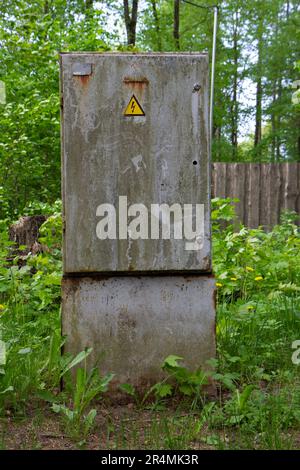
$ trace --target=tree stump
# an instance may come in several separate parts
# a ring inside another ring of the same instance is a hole
[[[44,222],[46,221],[47,217],[43,215],[38,215],[34,216],[23,216],[14,224],[9,227],[9,239],[17,245],[12,249],[11,253],[12,257],[8,257],[12,260],[16,255],[20,256],[20,261],[18,264],[24,265],[24,258],[30,252],[34,254],[45,251],[43,245],[38,242],[39,233],[39,229]],[[25,246],[25,248],[19,249],[20,246]]]

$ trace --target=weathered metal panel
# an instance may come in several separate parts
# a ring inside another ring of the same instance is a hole
[[[171,54],[134,54],[68,53],[61,56],[63,111],[63,191],[65,230],[64,241],[64,273],[119,272],[198,272],[211,270],[210,195],[209,131],[208,126],[208,58],[206,54],[195,53]],[[149,209],[152,204],[204,204],[204,236],[202,249],[187,251],[184,239],[132,239],[98,240],[96,232],[97,221],[96,210],[100,204],[109,203],[118,209],[120,196],[127,196],[128,207],[133,204],[143,204]],[[133,94],[143,110],[146,116],[123,116]]]
[[[160,380],[162,362],[170,353],[184,357],[184,364],[192,370],[201,367],[207,368],[206,361],[215,356],[215,307],[214,303],[215,283],[213,277],[203,276],[160,276],[156,276],[130,276],[68,278],[63,280],[63,334],[67,335],[65,350],[73,354],[80,352],[86,347],[93,347],[93,352],[89,359],[89,365],[94,364],[98,358],[101,372],[116,372],[116,382],[120,383],[129,382],[140,387]]]

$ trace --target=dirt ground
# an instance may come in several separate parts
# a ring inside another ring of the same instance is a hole
[[[176,404],[163,410],[157,411],[141,409],[132,403],[120,404],[102,403],[97,406],[97,416],[92,431],[85,436],[83,432],[71,428],[62,416],[53,412],[50,404],[38,401],[37,403],[30,404],[18,415],[7,409],[5,417],[0,418],[0,449],[13,450],[73,450],[77,449],[100,450],[109,449],[113,450],[136,449],[156,450],[161,449],[179,450],[186,449],[196,450],[229,448],[233,449],[244,448],[245,443],[240,440],[240,429],[209,430],[207,425],[200,425],[199,414],[180,410]],[[284,435],[293,443],[292,448],[300,449],[300,432],[292,430]],[[249,441],[246,448],[257,448],[255,442]]]
[[[186,428],[188,423],[194,423],[196,419],[193,415],[189,415],[185,413],[177,414],[174,418],[174,410],[167,410],[158,412],[154,411],[137,409],[133,403],[125,405],[108,406],[104,405],[98,406],[94,429],[85,437],[78,435],[74,435],[72,429],[66,429],[65,422],[61,416],[55,414],[47,404],[39,404],[39,406],[29,406],[26,410],[26,415],[13,416],[10,411],[6,411],[6,417],[0,419],[0,448],[8,450],[31,449],[54,450],[91,449],[128,449],[185,448],[184,444],[193,449],[213,449],[214,447],[205,442],[207,433],[203,428],[196,441]]]

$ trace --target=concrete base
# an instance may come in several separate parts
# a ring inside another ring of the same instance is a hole
[[[89,365],[94,364],[99,358],[101,373],[112,372],[116,373],[116,383],[128,382],[140,388],[155,383],[162,377],[161,364],[168,355],[175,354],[184,358],[183,363],[192,370],[204,365],[206,361],[215,356],[215,306],[214,299],[215,285],[214,278],[202,275],[182,276],[146,276],[88,277],[68,278],[63,280],[63,334],[67,336],[65,351],[75,354],[87,347],[93,347],[93,351],[89,359]]]

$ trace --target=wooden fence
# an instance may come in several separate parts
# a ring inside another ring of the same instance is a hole
[[[261,225],[268,229],[279,222],[281,211],[288,210],[294,211],[300,214],[300,163],[257,164],[253,163],[214,163],[212,170],[212,197],[232,197],[237,198],[241,201],[237,205],[237,214],[240,221],[250,228],[255,228]]]

